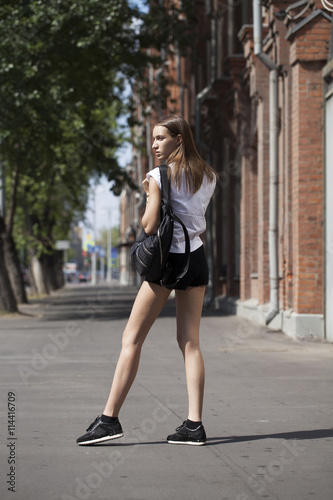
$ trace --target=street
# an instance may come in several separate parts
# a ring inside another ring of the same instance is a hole
[[[166,444],[166,437],[187,418],[187,400],[183,361],[176,340],[174,299],[170,299],[152,329],[144,346],[138,375],[120,414],[124,437],[98,446],[78,447],[75,441],[104,408],[121,344],[121,338],[136,292],[135,288],[96,286],[85,284],[68,287],[45,298],[20,307],[21,314],[0,316],[1,354],[1,499],[34,500],[107,499],[118,500],[253,500],[257,499],[302,500],[333,500],[333,345],[322,342],[301,342],[244,319],[212,310],[204,310],[201,327],[201,345],[206,367],[206,380],[203,422],[207,433],[207,445],[202,447]]]

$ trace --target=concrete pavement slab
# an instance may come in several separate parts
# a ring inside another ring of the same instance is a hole
[[[121,412],[120,419],[126,435],[122,439],[92,447],[78,447],[74,441],[103,409],[120,349],[121,337],[136,291],[132,288],[81,285],[64,289],[43,300],[36,300],[21,308],[22,315],[10,315],[0,318],[1,354],[1,426],[2,434],[0,498],[60,500],[77,499],[153,500],[157,499],[202,500],[247,500],[260,499],[299,500],[310,499],[331,500],[333,496],[332,460],[333,428],[333,345],[322,342],[300,342],[241,318],[223,315],[218,311],[204,310],[201,328],[201,343],[206,366],[206,382],[204,420],[208,441],[205,447],[175,446],[166,443],[165,438],[186,418],[187,400],[182,357],[176,342],[175,307],[172,298],[154,325],[145,343],[138,375]]]

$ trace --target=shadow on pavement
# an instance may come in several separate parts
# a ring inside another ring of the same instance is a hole
[[[327,438],[333,438],[333,429],[318,429],[314,430],[309,430],[289,432],[272,434],[254,435],[242,436],[238,436],[207,438],[207,444],[222,444],[233,443],[266,439],[274,439],[297,440],[322,439]]]
[[[269,439],[299,440],[321,439],[328,438],[333,438],[333,429],[318,429],[316,430],[308,430],[282,433],[258,435],[238,436],[215,437],[207,438],[206,446],[213,446],[221,444],[227,444],[252,441],[256,440]],[[87,445],[91,447],[108,447],[112,446],[123,447],[130,447],[140,445],[153,445],[168,444],[166,440],[161,441],[123,442],[119,442],[118,440],[114,440],[104,443],[91,445]]]
[[[129,315],[138,290],[136,287],[108,287],[98,286],[94,287],[88,286],[79,286],[63,290],[59,293],[42,299],[31,299],[27,308],[33,307],[32,314],[42,314],[43,320],[50,321],[72,321],[76,319],[104,321],[127,319]],[[175,317],[175,298],[170,298],[164,307],[159,317]],[[226,316],[222,311],[211,308],[204,308],[203,313],[203,317],[208,316]],[[28,311],[23,308],[22,311],[26,315]]]

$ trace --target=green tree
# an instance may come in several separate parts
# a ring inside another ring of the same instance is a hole
[[[72,0],[3,0],[0,5],[0,157],[7,182],[7,215],[0,215],[0,258],[6,263],[0,267],[0,309],[15,309],[15,300],[10,306],[2,297],[10,282],[17,302],[26,300],[17,255],[17,246],[29,248],[31,262],[35,262],[37,287],[46,292],[62,283],[51,278],[55,266],[59,270],[61,262],[53,247],[57,237],[65,236],[71,223],[83,214],[87,198],[87,192],[90,178],[105,175],[114,182],[113,190],[118,193],[122,184],[130,181],[117,162],[116,151],[125,139],[116,119],[127,111],[123,95],[125,84],[143,81],[148,61],[158,65],[159,57],[151,57],[145,49],[153,44],[157,50],[173,38],[182,46],[185,32],[179,8],[156,8],[153,1],[149,12],[144,13],[124,0],[87,0],[83,2]]]
[[[108,2],[89,0],[83,2],[50,0],[46,3],[41,1],[3,1],[0,7],[0,34],[2,42],[0,50],[0,86],[2,97],[0,104],[0,122],[1,156],[8,183],[8,215],[0,225],[3,243],[2,250],[17,300],[24,301],[24,293],[16,285],[15,273],[20,276],[13,237],[17,193],[20,193],[25,215],[27,231],[34,244],[30,247],[37,259],[52,254],[57,223],[64,230],[67,226],[67,220],[82,208],[75,208],[75,202],[85,197],[90,177],[105,174],[118,185],[125,177],[117,162],[115,153],[123,138],[116,128],[116,118],[124,112],[122,93],[125,79],[134,78],[143,56],[139,50],[133,18],[139,14],[123,0]]]

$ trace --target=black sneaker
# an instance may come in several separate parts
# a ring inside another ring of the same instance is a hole
[[[97,443],[122,437],[123,433],[121,425],[118,421],[111,424],[106,423],[102,422],[101,418],[99,415],[92,424],[87,428],[87,433],[77,439],[76,441],[78,445],[89,445]]]
[[[167,438],[167,442],[173,444],[201,445],[206,445],[206,435],[205,430],[202,424],[195,430],[191,430],[186,427],[186,421],[184,421],[182,425],[176,428],[176,433],[168,436]]]

